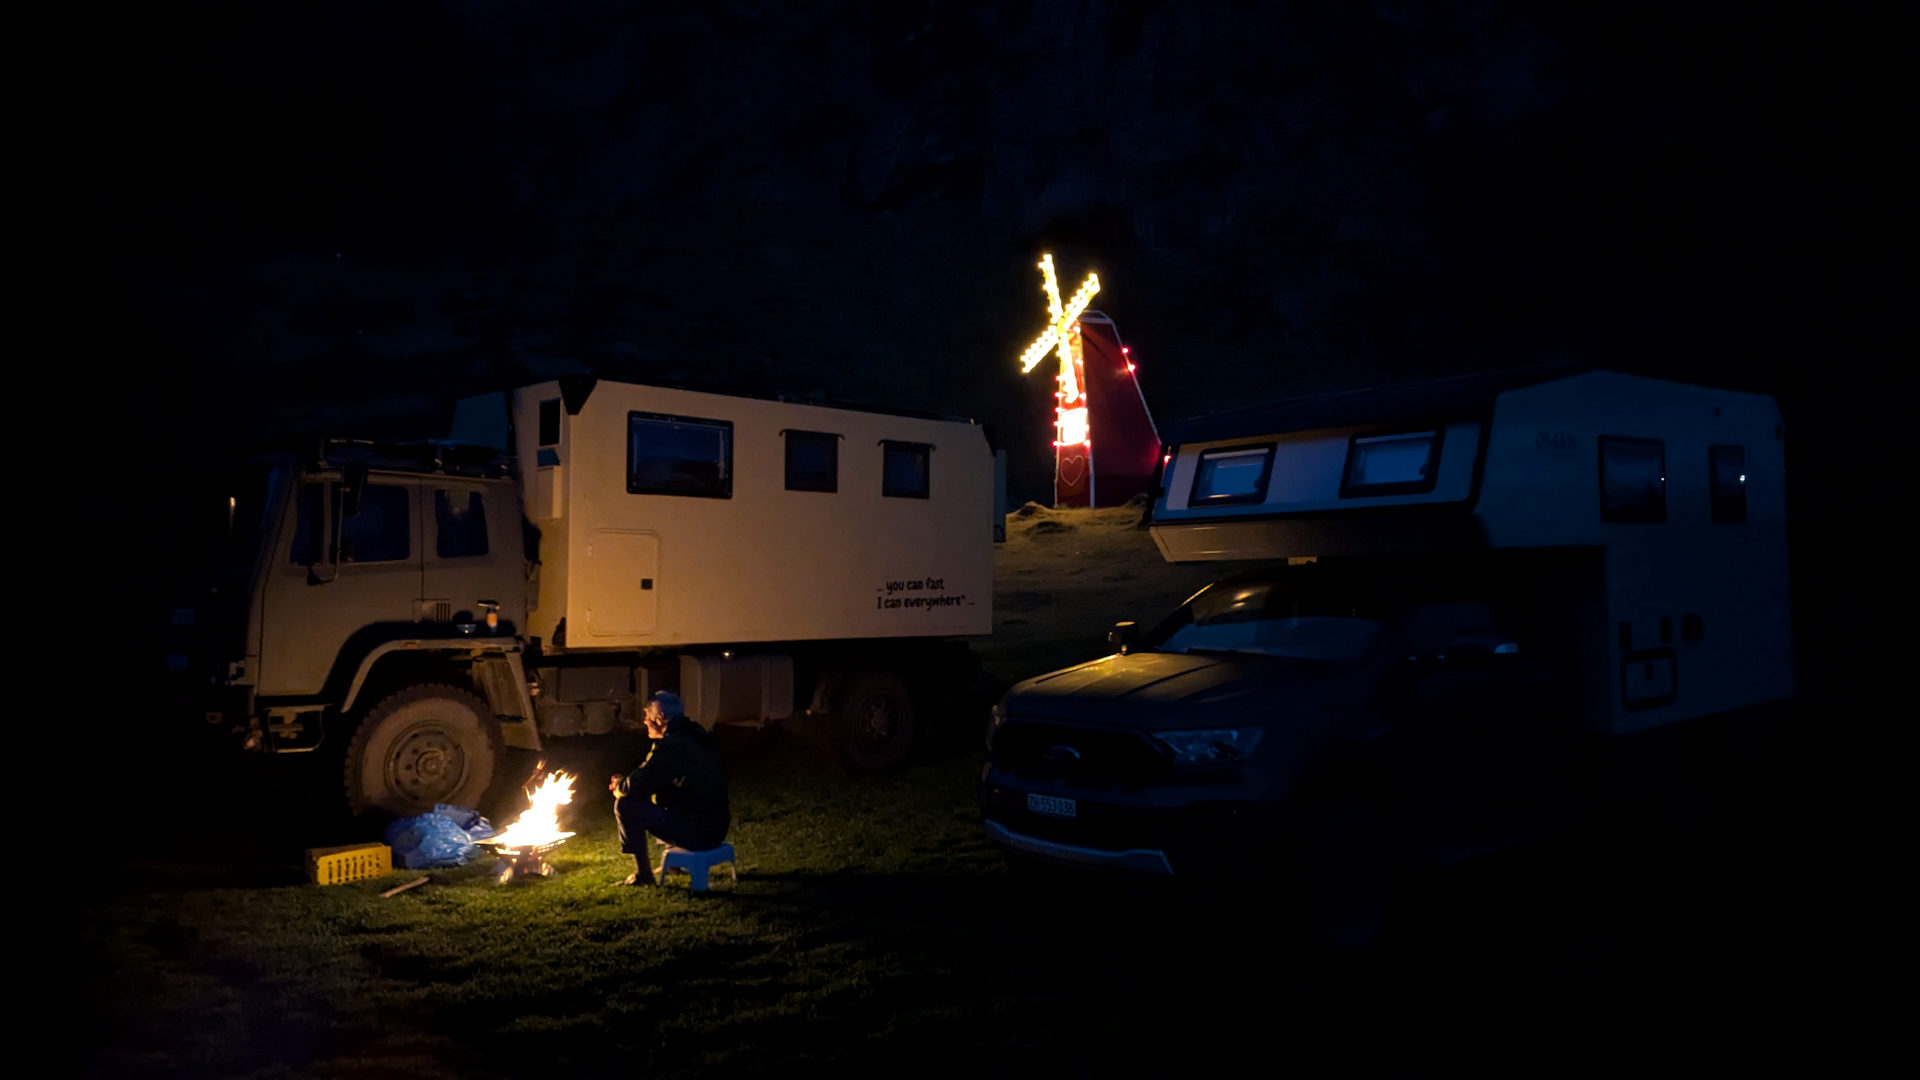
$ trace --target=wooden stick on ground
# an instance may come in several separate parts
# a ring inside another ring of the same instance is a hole
[[[428,876],[422,876],[413,880],[385,891],[379,895],[384,898],[392,896],[430,881]]]

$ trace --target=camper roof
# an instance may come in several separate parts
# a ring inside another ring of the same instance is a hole
[[[1509,369],[1379,387],[1371,387],[1292,398],[1195,417],[1169,424],[1162,438],[1171,445],[1244,437],[1250,433],[1279,433],[1355,426],[1412,424],[1439,418],[1459,418],[1490,413],[1496,397],[1503,392],[1595,369],[1593,364],[1562,363]]]

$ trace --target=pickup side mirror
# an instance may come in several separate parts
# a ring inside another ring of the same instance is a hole
[[[1122,621],[1116,623],[1107,636],[1108,644],[1121,654],[1127,654],[1137,639],[1137,627],[1134,621]]]

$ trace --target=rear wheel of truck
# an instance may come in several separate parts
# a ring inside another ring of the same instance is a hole
[[[845,771],[857,775],[880,772],[903,764],[911,750],[916,731],[915,712],[910,690],[904,679],[889,671],[869,671],[856,674],[844,681],[834,699],[828,743],[835,759]]]
[[[403,818],[429,812],[437,802],[478,809],[490,788],[503,754],[502,732],[488,705],[471,691],[446,684],[424,684],[404,688],[377,702],[358,726],[346,750],[345,785],[349,808],[356,816],[381,813]]]

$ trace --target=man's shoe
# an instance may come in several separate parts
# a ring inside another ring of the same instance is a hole
[[[654,884],[651,870],[644,858],[644,854],[633,854],[633,859],[635,870],[619,885],[628,886],[649,886]]]

